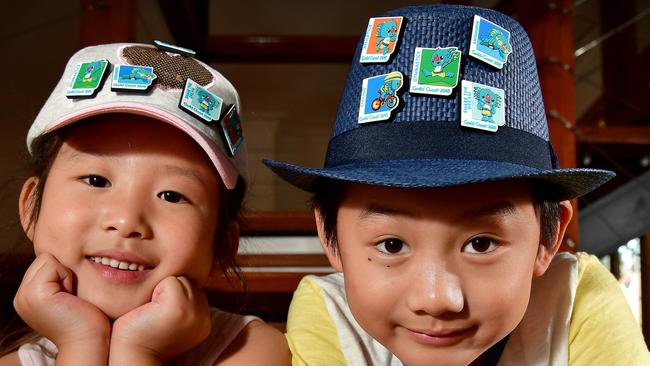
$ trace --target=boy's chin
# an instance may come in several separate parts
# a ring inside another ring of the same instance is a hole
[[[479,351],[479,353],[468,350],[464,352],[450,352],[449,350],[441,349],[437,355],[433,354],[426,354],[421,353],[417,354],[410,352],[402,358],[398,356],[404,365],[413,366],[427,366],[431,365],[431,360],[436,359],[436,364],[450,366],[464,366],[473,365],[474,363],[481,354]],[[480,362],[475,364],[480,364]]]

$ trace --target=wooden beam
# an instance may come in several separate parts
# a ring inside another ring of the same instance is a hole
[[[137,14],[135,1],[127,0],[82,0],[82,13],[80,19],[80,46],[84,47],[92,45],[121,42],[133,42],[135,39],[135,23]]]
[[[356,36],[301,36],[273,35],[233,35],[231,36],[214,36],[208,37],[205,52],[206,58],[211,62],[338,62],[349,63],[353,57],[358,39]]]
[[[616,124],[618,125],[609,125],[605,127],[589,126],[581,126],[575,129],[576,138],[578,142],[583,143],[622,144],[645,144],[650,145],[650,125],[635,127],[637,126],[624,126]]]
[[[554,60],[554,62],[538,62],[540,81],[546,109],[551,115],[556,114],[558,118],[549,117],[549,130],[551,142],[556,152],[561,168],[571,168],[577,166],[576,155],[576,137],[565,123],[575,121],[575,95],[574,76],[570,71],[574,67],[573,52],[573,21],[572,14],[564,9],[571,9],[572,4],[571,0],[563,0],[555,1],[552,8],[546,0],[533,0],[535,1],[517,3],[518,7],[516,11],[519,16],[519,20],[529,34],[536,56],[537,60]],[[579,241],[579,234],[577,216],[578,209],[576,200],[572,200],[575,214],[567,229],[564,242],[560,250],[575,252]]]
[[[249,254],[245,255],[237,255],[237,265],[241,267],[297,267],[313,267],[329,267],[330,264],[325,254],[274,254],[252,255]]]
[[[206,285],[206,288],[213,291],[229,293],[246,291],[250,293],[255,292],[270,292],[289,293],[294,292],[301,279],[312,272],[250,272],[241,274],[246,287],[239,283],[231,283],[222,276],[211,278]],[[324,273],[316,273],[321,275]]]
[[[637,29],[634,25],[620,29],[600,44],[602,52],[602,73],[603,89],[610,92],[612,96],[604,96],[604,118],[608,125],[612,125],[614,120],[627,121],[638,116],[637,108],[643,109],[643,105],[637,103],[637,96],[645,95],[648,99],[648,89],[642,79],[643,72],[641,72],[644,61],[637,57]],[[635,2],[631,1],[621,1],[599,0],[600,15],[602,32],[607,32],[633,18],[637,10]],[[625,67],[621,67],[620,62],[610,55],[614,54],[626,55]],[[647,100],[643,100],[646,105]]]
[[[245,212],[242,227],[242,235],[299,235],[299,234],[312,235],[316,235],[316,228],[314,216],[313,212],[253,212]]]

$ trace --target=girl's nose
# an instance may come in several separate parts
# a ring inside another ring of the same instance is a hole
[[[147,210],[142,205],[140,200],[134,199],[114,200],[106,203],[102,219],[102,229],[110,232],[114,232],[124,238],[131,238],[146,239],[151,238],[153,231],[147,219]]]
[[[422,272],[413,280],[412,284],[409,288],[407,303],[410,310],[416,313],[425,313],[432,316],[438,316],[448,312],[457,313],[461,312],[464,308],[465,302],[464,296],[460,280],[457,275],[448,271],[444,268],[437,268],[431,267]]]

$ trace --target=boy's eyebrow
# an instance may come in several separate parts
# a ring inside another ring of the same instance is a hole
[[[457,219],[481,217],[503,217],[517,214],[517,210],[514,204],[508,201],[498,201],[489,205],[475,209],[469,210],[458,215]]]
[[[422,215],[410,210],[382,205],[374,202],[370,202],[367,207],[364,208],[359,215],[359,219],[365,219],[369,217],[374,215],[389,216],[396,216],[418,217]]]
[[[452,219],[456,221],[469,218],[484,217],[501,217],[515,215],[517,212],[515,205],[508,201],[499,201],[488,205],[462,212]],[[359,219],[364,219],[374,215],[395,216],[395,215],[402,216],[412,217],[416,218],[422,216],[418,212],[400,208],[386,206],[377,203],[371,202],[367,207],[363,209],[359,215]]]

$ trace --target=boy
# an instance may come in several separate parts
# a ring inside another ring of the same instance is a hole
[[[527,35],[517,22],[495,11],[469,7],[434,5],[399,9],[371,21],[353,62],[334,126],[324,168],[307,168],[274,161],[264,161],[272,170],[293,185],[314,193],[313,202],[319,237],[329,261],[338,273],[323,277],[307,276],[297,288],[290,309],[286,332],[295,365],[567,365],[648,365],[650,357],[640,332],[614,280],[594,257],[557,252],[573,212],[568,200],[587,193],[612,178],[613,172],[589,169],[559,169],[550,142],[533,52]],[[375,30],[391,20],[397,38],[382,55],[371,52]],[[381,96],[386,77],[394,81],[402,77],[391,96]]]

